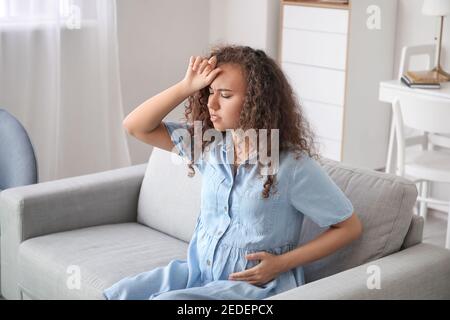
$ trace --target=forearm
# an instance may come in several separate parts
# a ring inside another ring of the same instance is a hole
[[[183,81],[181,81],[176,84],[147,100],[130,113],[123,122],[124,127],[131,133],[136,132],[149,132],[157,128],[166,115],[187,98],[194,93],[190,91]]]
[[[329,229],[313,240],[287,253],[280,255],[281,267],[280,273],[285,272],[302,265],[315,261],[331,254],[340,248],[348,244],[357,238],[359,234],[345,228],[340,228],[330,227]]]

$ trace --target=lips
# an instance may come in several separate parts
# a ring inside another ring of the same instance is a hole
[[[221,118],[216,115],[212,114],[210,116],[211,121],[216,121],[220,119]]]

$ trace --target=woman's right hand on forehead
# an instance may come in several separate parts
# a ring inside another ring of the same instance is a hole
[[[191,56],[190,59],[188,68],[184,79],[182,80],[189,89],[193,92],[199,91],[207,86],[209,86],[222,69],[216,67],[217,60],[215,56],[211,57],[209,60],[200,56]]]

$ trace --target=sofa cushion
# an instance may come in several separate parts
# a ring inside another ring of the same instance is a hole
[[[177,154],[157,148],[153,148],[142,184],[139,197],[137,219],[138,222],[165,233],[179,239],[189,242],[191,238],[200,209],[201,179],[201,174],[197,169],[194,177],[188,177],[189,170],[185,161]]]
[[[413,209],[417,195],[417,189],[414,183],[404,178],[375,171],[352,167],[324,158],[320,163],[333,180],[343,191],[353,204],[355,212],[361,220],[364,229],[361,237],[349,245],[331,255],[304,266],[306,282],[310,282],[391,254],[400,250],[410,227],[413,214]],[[326,230],[320,228],[308,218],[305,218],[303,225],[299,244],[303,244],[313,239]]]
[[[43,236],[30,239],[22,243],[19,248],[19,268],[20,274],[19,285],[27,296],[36,299],[104,299],[102,291],[123,278],[166,265],[173,259],[186,259],[188,243],[175,239],[157,231],[136,223],[125,223],[86,228]],[[68,286],[77,283],[72,281],[77,274],[81,276],[79,289]]]

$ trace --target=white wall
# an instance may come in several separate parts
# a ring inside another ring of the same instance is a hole
[[[279,10],[280,9],[279,0],[210,0],[210,40],[211,44],[225,42],[250,46],[255,48],[262,49],[270,56],[276,58],[277,54],[278,40]]]
[[[125,115],[128,114],[144,101],[174,84],[183,78],[191,55],[200,55],[206,52],[209,42],[209,0],[166,0],[162,1],[150,0],[117,0],[118,14],[118,26],[119,48],[122,89]],[[129,140],[132,164],[147,163],[152,147],[129,136]],[[166,119],[179,120],[183,113],[184,109],[180,104]]]
[[[273,57],[277,57],[278,49],[280,11],[279,0],[210,0],[211,21],[210,26],[210,39],[212,43],[219,41],[225,41],[248,45],[264,49]],[[435,17],[426,16],[421,13],[423,0],[398,0],[395,63],[393,77],[397,77],[402,46],[429,43],[433,43],[434,37],[438,35],[439,29],[439,20]],[[445,21],[444,25],[443,48],[450,51],[450,16]],[[450,61],[444,49],[441,64],[445,70],[450,71]],[[415,60],[418,67],[423,60],[419,58]]]

